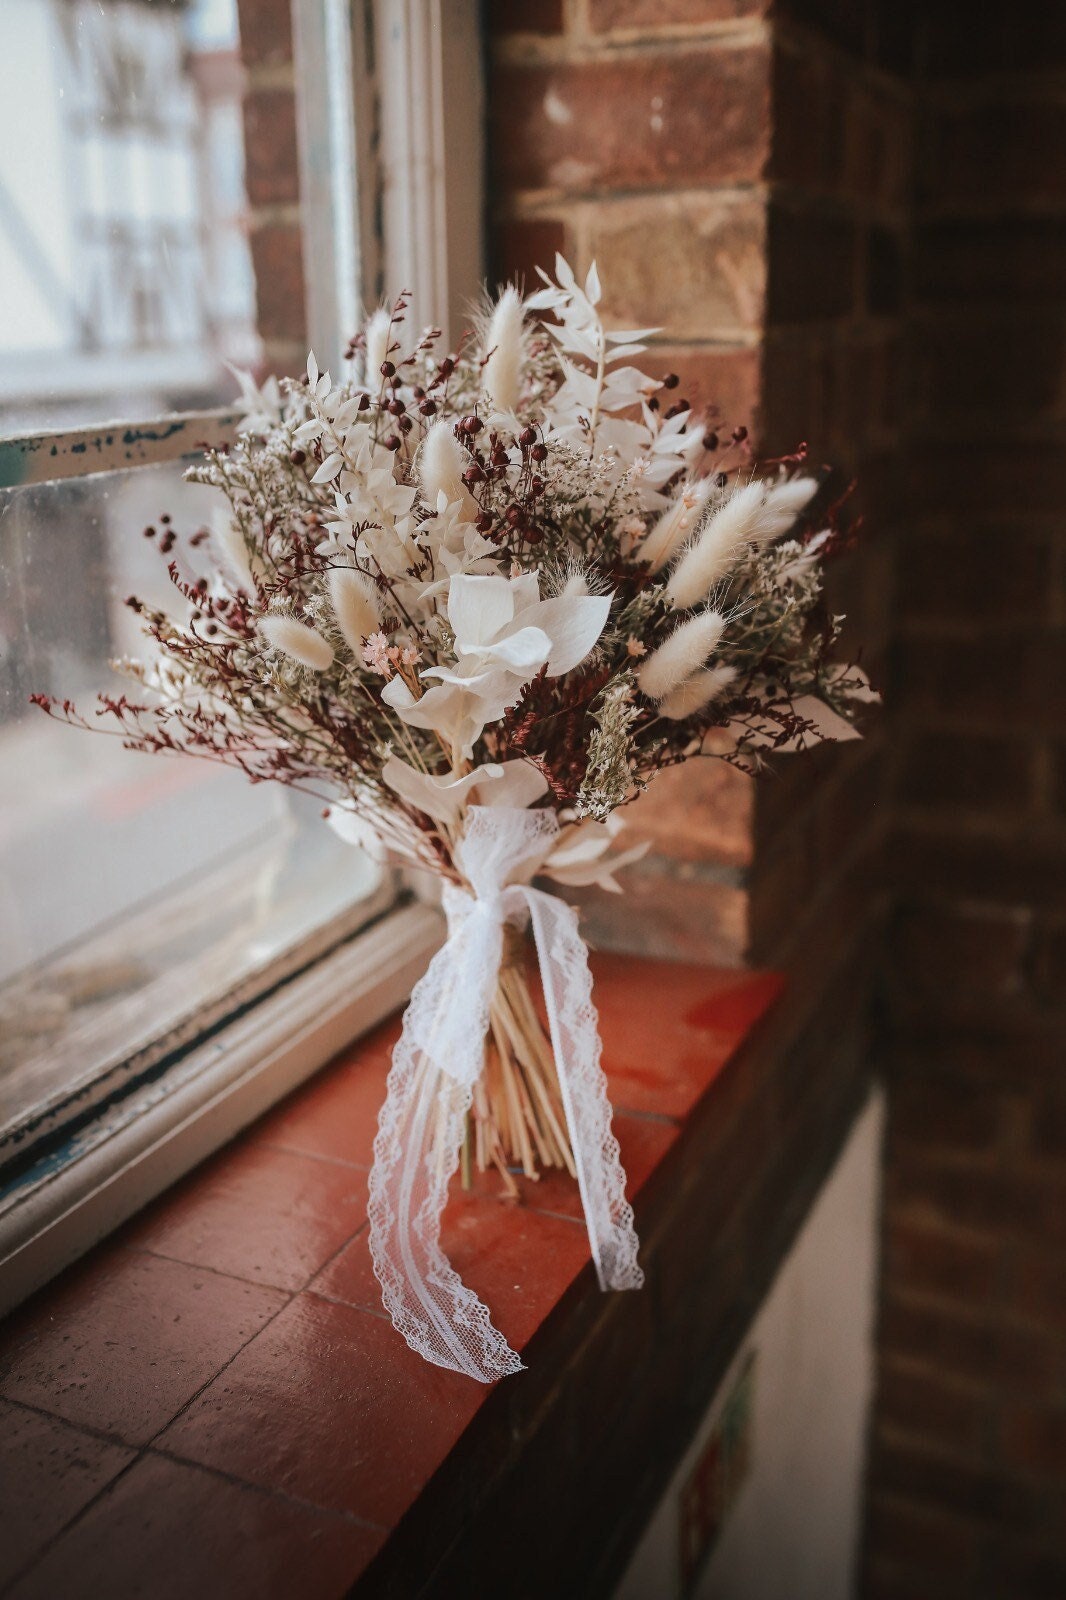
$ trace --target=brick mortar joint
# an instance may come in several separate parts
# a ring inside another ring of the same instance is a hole
[[[653,209],[667,207],[672,204],[682,206],[700,202],[739,206],[754,199],[762,204],[764,214],[768,206],[769,185],[760,178],[747,181],[698,186],[680,185],[673,187],[612,187],[581,189],[553,187],[515,188],[509,190],[503,203],[496,206],[492,215],[498,220],[521,220],[546,214],[556,215],[569,211],[577,214],[577,222],[586,221],[588,216],[616,205],[644,201]]]
[[[282,62],[245,65],[245,102],[259,92],[269,93],[286,92],[295,97],[296,87],[295,63],[292,59]]]
[[[601,210],[606,202],[608,208],[616,202],[631,204],[636,200],[665,204],[703,202],[740,206],[748,204],[754,199],[767,204],[770,185],[761,178],[712,184],[622,188],[613,188],[595,192],[568,188],[532,187],[510,188],[494,205],[493,216],[500,221],[527,219],[547,207],[559,210]]]
[[[300,231],[303,222],[302,207],[299,201],[257,205],[249,209],[249,232],[253,235],[258,231],[271,227],[285,227]]]
[[[665,32],[636,32],[624,34],[572,33],[549,37],[530,33],[498,36],[490,41],[490,64],[534,69],[632,61],[690,59],[694,55],[716,55],[766,47],[771,43],[772,31],[767,22],[757,19],[728,20]]]

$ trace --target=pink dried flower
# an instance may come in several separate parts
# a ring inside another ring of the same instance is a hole
[[[368,669],[377,672],[387,680],[392,676],[392,665],[391,654],[388,637],[380,631],[368,636],[362,651],[364,662]]]

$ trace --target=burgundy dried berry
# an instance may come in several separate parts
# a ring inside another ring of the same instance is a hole
[[[306,460],[306,452],[299,448],[294,448],[290,453],[290,461],[293,465],[298,466],[302,465]]]
[[[386,449],[394,452],[399,450],[401,444],[401,440],[399,436],[394,433],[385,438],[383,442]]]
[[[739,443],[744,441],[748,435],[748,431],[746,427],[742,425],[737,427],[733,431],[732,438],[734,443]]]
[[[523,514],[521,509],[517,504],[513,503],[507,507],[505,514],[507,522],[513,527],[517,526],[523,521]]]
[[[483,512],[477,518],[475,522],[475,526],[478,532],[485,534],[492,528],[493,520],[489,514]]]
[[[365,392],[359,395],[357,410],[361,412],[366,411],[370,405],[370,396]]]
[[[708,450],[713,451],[717,449],[719,445],[719,436],[713,432],[705,436],[704,441],[704,447]]]
[[[680,380],[677,374],[669,373],[662,380],[662,388],[670,390],[677,388]]]
[[[455,368],[455,360],[450,356],[444,358],[440,364],[440,372],[445,378],[450,376],[453,372]]]
[[[394,396],[386,405],[386,410],[391,414],[398,417],[404,414],[406,410],[404,403],[397,397]]]
[[[386,378],[392,378],[395,374],[396,369],[393,363],[388,360],[381,362],[380,371],[381,375]]]
[[[532,497],[539,497],[544,491],[544,481],[539,476],[535,476],[530,480],[529,492]]]
[[[151,525],[144,527],[143,534],[144,538],[153,539],[156,535],[156,528]]]
[[[398,426],[402,433],[406,434],[410,432],[413,426],[412,419],[406,415],[402,415],[398,421]]]
[[[529,448],[537,442],[537,436],[536,431],[532,426],[528,426],[519,434],[519,443],[524,448]]]
[[[437,406],[435,401],[428,398],[421,402],[419,409],[422,416],[429,417],[435,415],[437,410]]]
[[[541,443],[533,446],[530,452],[531,458],[536,462],[541,463],[547,459],[548,452],[546,446]]]
[[[485,474],[481,466],[475,462],[466,468],[462,475],[463,481],[469,488],[484,480]]]

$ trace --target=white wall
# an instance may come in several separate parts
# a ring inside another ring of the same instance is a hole
[[[750,1471],[726,1517],[718,1541],[690,1592],[698,1600],[850,1600],[860,1528],[866,1421],[872,1386],[880,1157],[884,1111],[882,1094],[871,1097],[756,1318],[636,1552],[614,1600],[671,1600],[680,1594],[678,1551],[679,1498],[743,1363],[755,1353]]]

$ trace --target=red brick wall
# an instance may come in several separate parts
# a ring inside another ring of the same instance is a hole
[[[533,282],[535,264],[550,268],[558,248],[583,269],[596,257],[604,267],[606,313],[621,324],[663,326],[648,370],[679,372],[692,403],[714,401],[730,425],[756,426],[759,404],[767,207],[764,174],[770,151],[771,50],[761,4],[590,0],[590,4],[499,5],[488,9],[492,33],[488,89],[492,272],[498,280],[518,274]],[[656,854],[628,873],[624,916],[590,897],[584,911],[590,935],[601,943],[639,944],[652,953],[739,961],[748,941],[748,876],[752,853],[753,805],[750,782],[719,762],[663,775],[653,796],[627,814],[635,837],[651,839]]]
[[[624,323],[662,324],[654,370],[676,369],[692,401],[714,401],[728,423],[745,423],[771,451],[808,439],[815,457],[863,470],[875,534],[835,582],[877,671],[887,635],[889,538],[883,506],[900,428],[900,263],[908,154],[906,109],[888,74],[873,65],[860,82],[846,83],[829,46],[816,51],[798,26],[758,4],[650,4],[643,0],[591,0],[590,4],[493,7],[489,103],[489,163],[496,277],[531,271],[561,248],[583,268],[596,256],[603,270],[608,312]],[[717,762],[668,774],[628,815],[635,835],[651,838],[656,853],[628,875],[625,914],[590,901],[585,911],[591,934],[603,942],[640,942],[657,953],[802,964],[812,1000],[841,958],[852,958],[870,928],[878,856],[885,836],[883,740],[879,733],[862,749],[781,762],[777,780],[757,786]]]
[[[1066,1595],[1066,1273],[1063,1268],[1066,1185],[1066,762],[1066,606],[1063,345],[1066,281],[1063,72],[1066,67],[1066,18],[1058,7],[980,16],[953,4],[926,9],[917,29],[917,149],[914,227],[912,518],[900,541],[893,685],[897,816],[892,859],[895,898],[888,967],[892,1085],[879,1395],[871,1485],[867,1592],[881,1600],[920,1596],[1045,1597]]]
[[[294,373],[301,370],[307,354],[307,325],[302,237],[291,0],[238,0],[241,53],[246,72],[244,108],[245,180],[249,211],[250,240],[256,284],[257,324],[264,346],[265,371]]]

